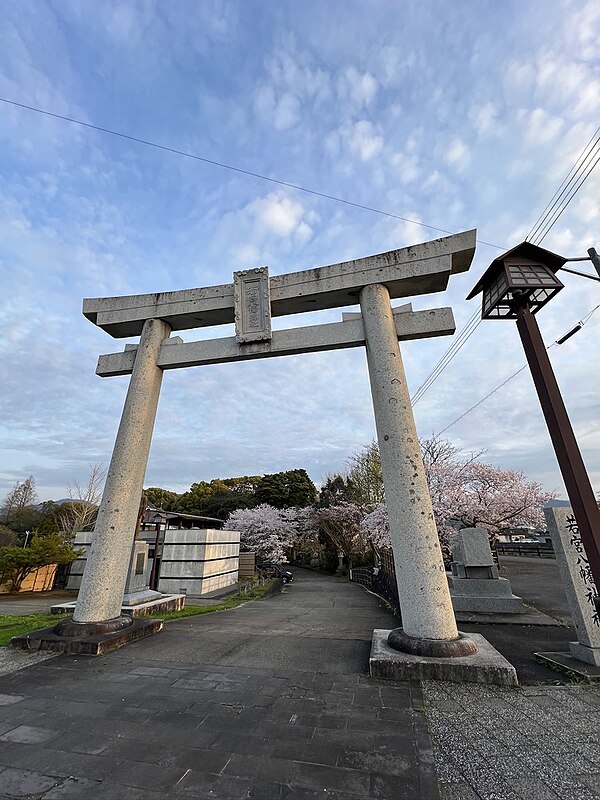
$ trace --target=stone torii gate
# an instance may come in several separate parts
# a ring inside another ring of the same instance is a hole
[[[460,656],[477,651],[475,643],[457,632],[398,341],[453,334],[456,329],[450,307],[414,312],[409,304],[393,309],[389,300],[445,290],[451,275],[469,270],[475,250],[476,231],[470,231],[364,258],[269,278],[267,267],[234,272],[234,283],[197,289],[121,297],[85,299],[83,315],[115,338],[140,335],[139,345],[126,345],[124,352],[100,356],[96,373],[102,377],[132,374],[74,616],[67,635],[125,627],[130,620],[119,617],[163,374],[164,370],[351,347],[366,346],[367,358],[401,607],[403,628],[394,631],[388,642],[397,650],[434,656]],[[361,314],[342,314],[342,322],[271,331],[271,317],[358,304]],[[235,336],[185,343],[173,331],[230,323],[235,321]]]

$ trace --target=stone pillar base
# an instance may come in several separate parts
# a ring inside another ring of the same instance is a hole
[[[163,620],[136,618],[124,615],[111,620],[92,623],[77,623],[70,619],[62,620],[57,625],[11,638],[10,646],[26,650],[46,650],[75,655],[102,655],[137,640],[158,632],[163,629]]]
[[[392,648],[387,642],[392,631],[379,629],[374,629],[369,665],[371,677],[395,680],[442,680],[456,682],[466,682],[507,686],[518,686],[516,670],[483,636],[476,633],[455,641],[473,641],[477,651],[469,655],[444,656],[440,657],[403,652]]]
[[[473,639],[466,635],[459,632],[458,638],[441,640],[416,637],[412,637],[405,633],[401,627],[390,631],[387,643],[393,649],[405,653],[426,657],[451,658],[474,655],[477,651],[477,646]]]

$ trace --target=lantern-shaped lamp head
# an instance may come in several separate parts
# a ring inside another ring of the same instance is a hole
[[[561,281],[554,274],[568,260],[528,242],[524,242],[493,261],[467,299],[471,299],[481,292],[483,293],[482,312],[482,319],[516,319],[518,306],[526,304],[534,314],[564,287]]]

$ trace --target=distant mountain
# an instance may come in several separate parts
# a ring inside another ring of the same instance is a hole
[[[58,506],[67,503],[78,503],[78,504],[94,506],[95,508],[95,505],[84,500],[80,500],[69,498],[61,498],[63,499],[47,501],[35,505],[34,508],[41,511],[44,507],[46,503],[51,502]]]

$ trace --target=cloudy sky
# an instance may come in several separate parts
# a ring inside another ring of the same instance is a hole
[[[453,278],[447,292],[414,299],[415,309],[452,305],[459,331],[478,307],[465,297],[494,256],[523,240],[600,123],[599,5],[596,0],[460,0],[304,0],[186,1],[0,0],[0,97],[8,99],[380,209],[434,228],[382,216],[0,103],[0,494],[31,473],[36,478],[40,499],[63,497],[69,484],[85,481],[89,464],[109,462],[128,379],[95,376],[97,356],[124,347],[81,316],[82,298],[181,289],[231,282],[232,271],[267,264],[272,275],[368,255],[437,237],[476,227],[480,241],[471,272]],[[354,350],[167,372],[165,377],[146,482],[182,492],[197,480],[304,467],[317,483],[375,435],[364,350]],[[484,449],[487,462],[523,471],[551,490],[565,491],[527,370],[443,434],[467,451]],[[421,436],[440,431],[525,363],[514,323],[484,321],[414,409]],[[576,336],[550,353],[592,480],[600,490],[599,310]],[[600,168],[596,169],[544,241],[544,246],[569,257],[600,245]],[[537,317],[549,345],[600,303],[600,284],[565,274],[565,288]],[[415,392],[453,341],[448,337],[402,346],[411,390]],[[315,323],[314,317],[277,319],[277,328]],[[320,312],[316,321],[339,320],[338,312]],[[226,327],[205,335],[232,335]]]

